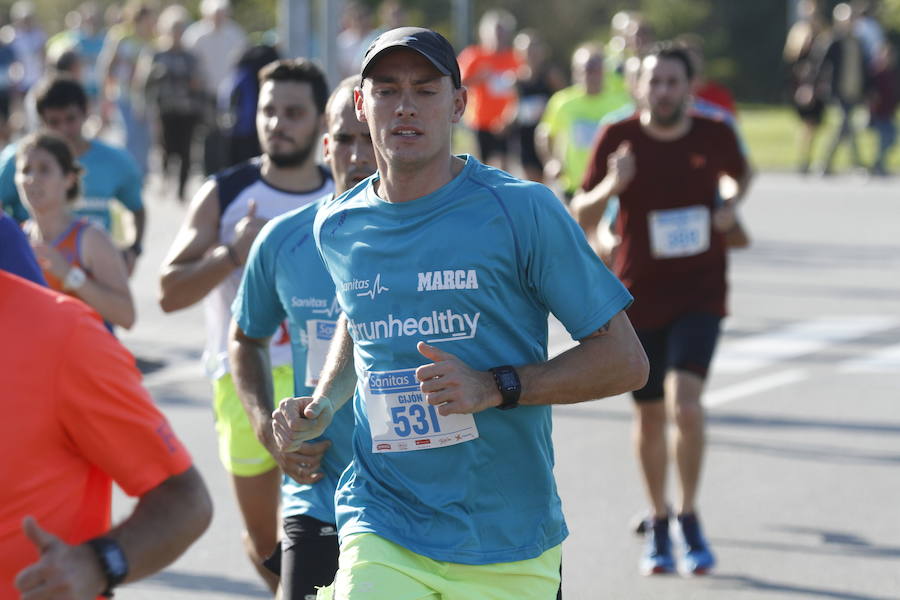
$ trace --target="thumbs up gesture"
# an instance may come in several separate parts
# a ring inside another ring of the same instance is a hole
[[[636,164],[630,141],[623,141],[612,154],[607,157],[607,172],[614,177],[613,191],[613,195],[618,195],[625,191],[636,174]]]
[[[416,378],[420,383],[420,389],[429,404],[437,406],[440,415],[476,413],[501,404],[502,398],[491,373],[483,371],[476,371],[454,355],[434,346],[419,342],[416,349],[424,356],[434,362],[416,368]]]
[[[267,220],[256,216],[257,208],[256,200],[251,199],[248,203],[248,209],[246,214],[236,223],[234,228],[235,234],[235,239],[232,245],[238,257],[240,264],[245,264],[254,240],[267,221]]]
[[[93,600],[106,588],[106,581],[99,562],[91,549],[86,546],[71,546],[40,527],[34,518],[27,516],[23,522],[23,530],[27,539],[40,554],[39,560],[17,574],[14,582],[21,595],[22,600],[52,599],[57,600]]]

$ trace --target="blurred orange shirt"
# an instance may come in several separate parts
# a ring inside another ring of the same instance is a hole
[[[458,58],[462,80],[468,91],[468,105],[466,111],[466,122],[473,130],[498,132],[505,128],[514,116],[514,106],[517,100],[516,91],[517,74],[522,62],[512,49],[496,53],[488,51],[478,45],[468,47],[461,52]],[[473,84],[465,81],[475,79]]]
[[[16,573],[39,559],[39,553],[22,531],[22,518],[31,514],[41,527],[72,545],[106,532],[110,526],[112,480],[131,496],[140,496],[192,466],[191,458],[143,387],[134,358],[104,326],[98,315],[78,300],[31,283],[0,270],[0,403],[4,415],[0,422],[0,574],[0,600],[19,598],[12,584]]]

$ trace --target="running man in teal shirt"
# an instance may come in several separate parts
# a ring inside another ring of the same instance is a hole
[[[339,411],[325,435],[301,448],[300,452],[280,453],[272,440],[271,415],[275,400],[270,384],[268,353],[269,339],[287,319],[291,343],[295,396],[308,396],[313,392],[340,314],[333,283],[323,265],[312,235],[313,220],[319,207],[334,196],[328,195],[309,205],[287,213],[268,222],[254,241],[233,307],[234,325],[231,330],[230,356],[233,377],[245,409],[261,443],[272,451],[283,472],[281,502],[283,531],[280,548],[266,564],[281,575],[281,597],[287,600],[303,600],[315,595],[315,587],[330,584],[338,567],[338,547],[334,495],[338,480],[352,458],[353,409]],[[355,119],[353,89],[358,77],[343,81],[333,92],[324,111],[326,132],[323,138],[323,160],[332,172],[337,196],[372,174],[376,164],[367,125]]]
[[[467,100],[451,44],[427,28],[399,28],[378,36],[366,53],[356,97],[356,116],[369,124],[379,173],[320,209],[312,231],[345,315],[339,322],[326,365],[313,396],[284,401],[274,417],[274,435],[285,451],[324,432],[341,406],[353,395],[354,420],[353,461],[342,477],[335,497],[342,555],[334,585],[320,591],[318,597],[356,600],[385,599],[555,598],[559,587],[560,545],[568,534],[552,472],[551,404],[571,403],[620,394],[645,384],[647,360],[625,314],[632,298],[599,261],[561,204],[545,186],[519,180],[468,157],[451,155],[451,130],[463,115]],[[548,314],[553,312],[580,344],[547,361]]]

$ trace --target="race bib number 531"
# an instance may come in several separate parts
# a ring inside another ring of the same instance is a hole
[[[440,415],[436,406],[427,403],[415,377],[415,368],[391,371],[366,372],[364,385],[367,413],[372,435],[373,452],[403,452],[448,446],[470,441],[478,437],[478,431],[473,416],[469,414]]]

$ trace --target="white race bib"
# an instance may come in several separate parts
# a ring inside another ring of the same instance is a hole
[[[436,406],[427,403],[415,377],[415,368],[391,371],[365,372],[364,391],[368,418],[372,436],[372,448],[374,453],[413,451],[448,446],[470,441],[480,437],[473,416],[469,414],[440,415]]]
[[[650,237],[651,252],[654,258],[660,259],[692,256],[700,254],[709,249],[710,239],[710,212],[706,206],[699,205],[682,208],[653,211],[648,214],[648,225]]]
[[[315,387],[318,383],[321,371],[325,363],[328,350],[336,328],[336,321],[312,319],[307,321],[307,355],[305,385],[309,387]]]

